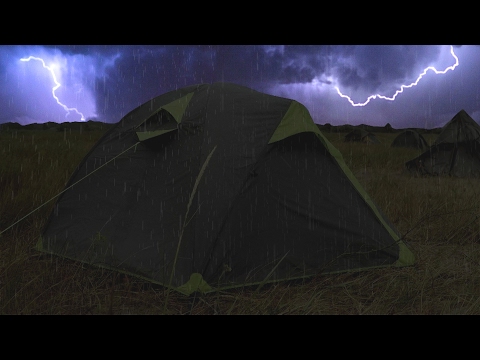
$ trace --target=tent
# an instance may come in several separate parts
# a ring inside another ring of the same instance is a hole
[[[348,168],[337,149],[322,135],[305,106],[294,100],[268,95],[230,82],[194,85],[168,92],[150,100],[127,114],[99,140],[78,166],[56,203],[37,244],[38,250],[133,275],[189,295],[196,291],[206,293],[223,289],[311,277],[319,274],[413,265],[414,257],[393,226],[364,190]]]
[[[429,147],[427,142],[423,136],[415,130],[407,129],[398,134],[393,141],[391,145],[393,147],[405,147],[416,148],[421,150],[425,150]]]
[[[374,144],[379,143],[379,141],[374,134],[370,132],[363,129],[355,129],[349,133],[345,136],[345,142],[361,142],[369,144]]]
[[[462,109],[443,127],[433,145],[419,156],[409,161],[405,164],[407,169],[412,172],[427,175],[450,175],[459,177],[474,176],[480,176],[480,126],[470,117],[466,111]]]

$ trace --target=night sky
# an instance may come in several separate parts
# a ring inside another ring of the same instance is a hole
[[[316,123],[338,125],[346,124],[384,126],[389,123],[395,128],[430,128],[442,126],[462,109],[480,123],[480,46],[474,45],[224,45],[172,45],[0,45],[0,122],[34,123],[95,120],[112,123],[117,122],[127,113],[148,100],[163,93],[189,85],[221,81],[237,83],[265,93],[297,100],[307,107]],[[376,94],[391,98],[397,93],[394,101],[369,97]],[[350,97],[352,102],[363,106],[353,106],[348,99],[340,96],[339,92]],[[429,66],[445,73],[436,74]],[[417,85],[405,88],[400,86],[413,84]]]

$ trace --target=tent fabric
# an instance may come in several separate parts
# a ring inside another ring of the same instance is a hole
[[[440,133],[434,143],[436,145],[443,143],[461,143],[466,142],[475,141],[480,139],[480,127],[475,121],[466,111],[462,109],[443,127]]]
[[[340,153],[322,134],[303,105],[293,100],[261,93],[229,82],[189,86],[160,95],[130,112],[102,137],[81,162],[56,203],[37,245],[38,250],[129,274],[176,290],[186,295],[264,283],[305,278],[320,274],[362,270],[380,267],[413,265],[414,256],[388,219],[374,203],[345,164]]]
[[[458,144],[451,144],[445,143],[434,145],[422,154],[414,159],[406,163],[406,168],[412,172],[424,175],[449,175],[457,177],[476,177],[480,176],[480,143],[475,142],[465,142]]]
[[[409,129],[401,132],[396,136],[391,145],[393,147],[406,147],[417,148],[421,150],[425,150],[429,147],[427,142],[421,134],[414,130]]]
[[[347,134],[344,138],[345,142],[361,142],[369,144],[374,144],[379,143],[379,141],[374,134],[363,129],[354,129],[354,130]]]
[[[447,175],[459,177],[476,177],[480,176],[480,126],[462,109],[443,127],[433,145],[420,155],[404,164],[410,172],[424,175]]]

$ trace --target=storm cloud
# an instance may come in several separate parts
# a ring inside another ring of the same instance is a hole
[[[86,118],[109,122],[117,122],[127,113],[148,100],[165,92],[193,84],[222,81],[232,82],[274,95],[289,97],[306,104],[317,123],[372,123],[380,125],[388,122],[399,127],[410,124],[430,125],[443,121],[438,119],[458,112],[462,106],[469,113],[480,111],[478,103],[478,73],[470,56],[480,56],[478,47],[466,46],[454,46],[460,60],[458,68],[443,75],[427,74],[418,87],[402,93],[394,103],[378,99],[363,107],[354,107],[336,93],[335,86],[355,101],[364,101],[369,95],[378,94],[390,96],[403,84],[411,84],[426,67],[433,66],[443,69],[454,64],[449,45],[186,45],[111,45],[11,46],[0,46],[0,122],[15,121],[21,122],[80,121],[76,112],[67,112],[53,99],[52,89],[55,85],[51,73],[38,62],[19,62],[20,58],[31,56],[41,57],[52,66],[61,85],[56,91],[59,100],[66,105],[77,108]]]

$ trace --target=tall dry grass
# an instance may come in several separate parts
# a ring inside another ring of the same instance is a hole
[[[412,176],[404,171],[404,163],[421,152],[413,149],[391,148],[390,144],[396,134],[377,134],[382,144],[370,145],[343,142],[344,133],[325,133],[326,137],[341,151],[346,162],[372,197],[410,245],[417,259],[416,266],[397,269],[381,269],[358,273],[335,275],[321,275],[304,282],[265,285],[259,292],[253,287],[191,297],[186,297],[140,280],[102,269],[95,268],[57,257],[38,253],[34,248],[36,240],[52,208],[54,201],[42,207],[0,236],[0,314],[286,314],[480,314],[480,288],[477,284],[480,278],[480,193],[480,179],[463,179],[443,177],[424,178]],[[50,132],[18,131],[0,133],[0,232],[60,192],[78,163],[103,132]],[[435,135],[429,134],[426,141],[433,141]]]

